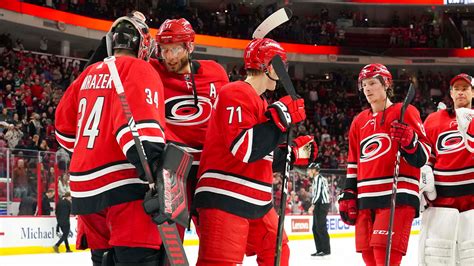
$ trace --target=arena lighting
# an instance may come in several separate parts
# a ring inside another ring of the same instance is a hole
[[[54,21],[60,21],[66,24],[84,27],[89,29],[107,32],[113,22],[105,20],[97,19],[60,11],[44,7],[13,0],[9,1],[0,1],[0,8],[23,14],[37,17]],[[329,46],[320,46],[316,44],[304,44],[282,43],[282,46],[290,53],[334,56],[344,54],[351,55],[352,49],[347,47]],[[243,39],[225,38],[221,37],[197,34],[195,41],[196,45],[227,48],[243,50],[250,41]],[[463,57],[470,58],[474,57],[474,49],[467,49],[459,48],[457,49],[444,49],[428,56],[455,57]],[[425,51],[428,52],[435,50],[426,48],[411,48],[406,51],[411,52],[415,51],[416,53]],[[153,36],[156,35],[156,29],[151,28],[150,31]],[[359,0],[362,1],[376,1],[374,0]],[[411,0],[414,1],[421,1],[419,0]]]
[[[387,4],[406,5],[442,5],[446,4],[447,1],[457,1],[455,0],[349,0],[348,2],[360,3],[375,4]],[[462,0],[457,0],[460,1],[464,1]]]

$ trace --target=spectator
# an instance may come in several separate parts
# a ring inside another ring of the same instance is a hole
[[[15,44],[15,49],[22,50],[24,50],[24,46],[22,40],[18,38],[17,37]]]
[[[43,127],[40,121],[40,115],[36,113],[33,113],[30,118],[30,123],[29,121],[28,127],[29,135],[32,136],[36,135],[40,136]]]
[[[48,49],[48,39],[44,36],[42,36],[40,40],[40,44],[39,49],[41,52],[46,53]]]
[[[14,197],[19,198],[23,198],[27,196],[28,194],[28,185],[27,170],[25,166],[25,162],[24,159],[19,159],[16,166],[15,167],[14,166],[12,179],[13,179],[14,186],[13,191],[14,189]]]
[[[38,134],[34,134],[32,138],[30,143],[27,147],[28,150],[36,151],[39,150],[40,138]]]
[[[5,141],[6,139],[8,143],[8,147],[11,149],[14,149],[17,145],[24,134],[23,133],[21,130],[21,124],[17,124],[19,125],[9,125],[8,130],[5,135]]]
[[[58,181],[58,193],[60,197],[63,197],[66,193],[70,192],[69,175],[69,173],[63,173],[65,174],[61,175]]]
[[[42,208],[42,212],[41,215],[45,216],[49,216],[51,215],[51,211],[53,211],[53,209],[50,204],[53,198],[55,193],[54,189],[50,188],[43,194],[43,195],[41,203]]]
[[[40,144],[38,149],[40,150],[38,151],[49,151],[49,149],[50,149],[46,140],[44,138],[42,141],[41,139],[41,144]]]
[[[37,202],[35,198],[31,196],[26,196],[22,198],[19,207],[19,211],[18,215],[34,215],[37,207]]]

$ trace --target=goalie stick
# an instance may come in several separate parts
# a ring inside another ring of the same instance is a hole
[[[113,82],[121,103],[123,111],[128,122],[128,125],[132,133],[133,138],[140,160],[141,164],[144,169],[145,175],[149,183],[150,189],[155,189],[155,184],[146,156],[143,146],[139,138],[139,136],[130,108],[126,99],[123,86],[115,63],[116,58],[113,55],[104,59],[105,64],[107,65]],[[188,266],[189,264],[175,223],[171,224],[165,222],[157,226],[171,266]]]
[[[390,217],[388,229],[387,242],[386,247],[385,266],[389,266],[391,252],[392,240],[393,225],[394,221],[394,215],[396,204],[397,185],[398,181],[400,160],[401,152],[399,147],[397,152],[395,165],[393,179],[391,199],[390,206]],[[408,106],[414,98],[415,94],[415,90],[412,82],[411,83],[407,94],[404,100],[401,109],[399,122],[403,124],[404,116],[405,112]]]
[[[254,39],[259,38],[263,38],[271,31],[280,25],[288,21],[292,17],[292,13],[291,9],[287,8],[281,8],[269,16],[257,27],[253,33],[252,38]]]
[[[289,173],[291,161],[291,148],[289,144],[290,142],[290,127],[287,131],[287,136],[286,140],[287,144],[287,153],[285,163],[285,170],[282,182],[281,200],[280,203],[279,216],[277,236],[276,245],[275,255],[274,266],[279,266],[280,264],[282,244],[285,214],[286,204],[288,191],[288,187]],[[275,55],[272,59],[271,63],[276,73],[286,92],[291,96],[293,100],[297,100],[297,95],[295,89],[287,72],[286,67],[282,59],[279,55]]]

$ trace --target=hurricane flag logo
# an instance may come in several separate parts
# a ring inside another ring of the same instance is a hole
[[[377,133],[379,134],[374,134],[368,137],[361,141],[360,149],[360,162],[367,162],[375,159],[387,153],[391,148],[391,141],[389,135],[385,133]]]
[[[462,134],[457,130],[451,130],[442,133],[439,135],[436,143],[436,147],[438,154],[448,154],[456,152],[461,150],[465,148],[464,144],[464,140]]]
[[[186,126],[191,126],[200,124],[204,123],[208,121],[211,115],[212,107],[212,103],[210,99],[204,97],[198,96],[198,107],[194,103],[194,96],[190,95],[184,95],[182,96],[177,96],[169,98],[165,102],[165,109],[166,120],[168,124]]]

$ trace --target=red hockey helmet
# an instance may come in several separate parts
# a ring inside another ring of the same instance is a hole
[[[245,49],[244,54],[244,59],[245,69],[253,69],[265,71],[270,63],[273,57],[278,54],[282,59],[285,64],[287,64],[287,56],[286,52],[281,45],[277,42],[271,39],[267,38],[258,38],[252,40]]]
[[[156,46],[152,37],[149,32],[149,28],[145,22],[146,18],[141,12],[135,11],[127,15],[119,18],[114,21],[109,32],[106,37],[107,43],[108,54],[112,56],[112,49],[123,49],[135,51],[138,58],[147,61],[154,51]]]
[[[156,35],[156,40],[158,44],[165,44],[183,42],[189,45],[189,43],[194,42],[195,33],[190,23],[186,19],[183,18],[179,19],[167,19],[160,27]]]
[[[383,82],[383,86],[384,85],[388,87],[392,84],[392,75],[384,65],[376,63],[372,64],[369,64],[364,67],[359,74],[358,79],[358,83],[359,91],[363,89],[362,86],[362,82],[364,79],[373,78],[381,78]]]
[[[467,74],[463,73],[461,73],[452,78],[450,82],[450,87],[452,87],[457,80],[463,80],[469,84],[470,84],[471,87],[473,87],[473,81],[474,83],[473,77]]]

